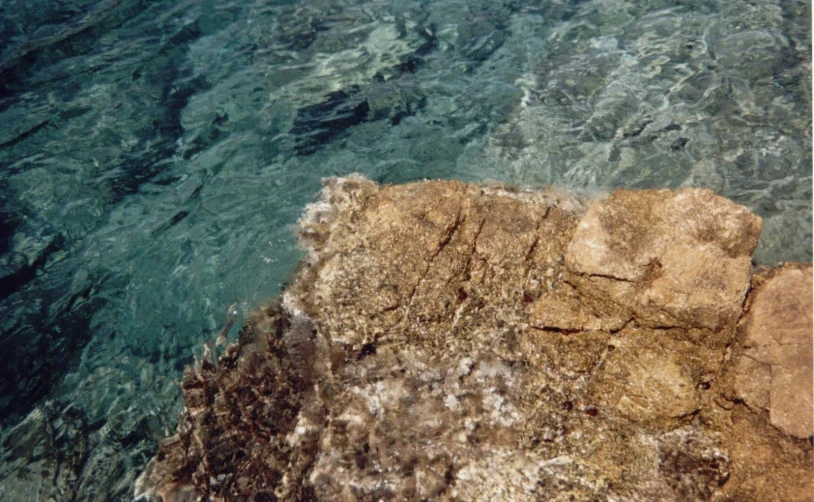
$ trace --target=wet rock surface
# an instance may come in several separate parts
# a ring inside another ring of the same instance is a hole
[[[310,206],[300,223],[301,239],[309,254],[280,300],[254,314],[216,363],[207,348],[202,362],[186,371],[182,386],[186,406],[176,435],[166,439],[136,484],[136,496],[154,500],[413,500],[810,500],[814,489],[811,410],[811,266],[790,264],[754,272],[750,260],[760,234],[761,218],[703,189],[616,192],[607,197],[579,197],[552,189],[533,192],[444,181],[382,187],[358,176],[328,180],[320,201]]]

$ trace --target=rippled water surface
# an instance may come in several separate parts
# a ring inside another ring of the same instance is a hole
[[[811,261],[812,188],[810,3],[781,0],[625,1],[260,1],[0,0],[0,322],[4,355],[0,373],[0,499],[128,500],[133,480],[155,450],[157,438],[173,429],[180,406],[176,379],[204,343],[216,338],[233,303],[242,317],[274,296],[291,274],[299,255],[291,228],[304,206],[318,194],[321,177],[359,172],[386,184],[435,177],[471,181],[500,180],[530,187],[553,183],[581,189],[699,186],[709,188],[751,208],[765,219],[764,235],[755,258],[760,262]]]

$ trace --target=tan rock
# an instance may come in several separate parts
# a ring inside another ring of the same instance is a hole
[[[724,346],[712,344],[697,344],[684,338],[679,330],[625,329],[612,337],[608,343],[614,349],[607,352],[600,367],[595,371],[592,383],[595,389],[595,398],[604,408],[613,410],[632,421],[650,421],[656,419],[678,418],[690,415],[701,408],[701,385],[711,380],[719,369]]]
[[[687,188],[678,191],[658,190],[646,192],[616,191],[606,200],[593,204],[579,224],[566,254],[566,266],[572,274],[571,279],[585,295],[605,294],[613,301],[627,308],[640,324],[656,327],[679,326],[718,330],[739,317],[751,275],[751,256],[760,235],[761,219],[744,208],[715,195],[711,191]]]
[[[589,375],[594,369],[608,350],[610,335],[602,331],[587,331],[569,334],[536,329],[528,329],[523,332],[521,346],[526,361],[541,371],[559,379],[574,379],[582,375]]]
[[[737,406],[724,414],[725,433],[721,435],[722,440],[721,445],[728,453],[730,458],[730,478],[721,488],[718,494],[722,500],[743,500],[754,501],[775,500],[809,502],[814,498],[814,477],[811,466],[814,461],[808,440],[794,440],[768,424],[763,415],[753,412],[744,406]]]
[[[800,266],[756,277],[748,321],[737,329],[750,279],[749,257],[760,229],[760,219],[738,206],[702,190],[618,192],[584,210],[580,200],[556,190],[528,191],[436,181],[382,188],[360,177],[328,180],[320,201],[310,206],[300,225],[308,257],[280,301],[257,312],[217,364],[207,360],[186,372],[182,386],[186,406],[178,433],[166,441],[139,481],[138,495],[146,498],[230,500],[661,500],[803,500],[814,479],[811,442],[788,435],[806,431],[798,399],[804,382],[805,329],[811,330],[811,281],[801,290]]]
[[[464,184],[453,182],[431,184],[423,197],[418,197],[410,190],[380,189],[369,195],[363,202],[365,209],[354,215],[354,230],[343,240],[332,239],[325,246],[320,266],[321,270],[313,289],[313,307],[324,312],[325,316],[338,321],[330,334],[333,340],[358,347],[373,340],[387,329],[398,323],[410,307],[417,287],[431,265],[433,259],[447,242],[459,223]],[[392,267],[391,263],[398,263],[399,267]]]
[[[608,308],[607,303],[603,304],[580,296],[570,285],[564,284],[557,288],[540,293],[538,298],[530,308],[529,319],[531,325],[539,329],[549,329],[567,331],[617,331],[625,325],[627,319],[612,307]]]
[[[768,410],[770,403],[770,393],[772,377],[771,365],[758,361],[747,355],[743,355],[738,363],[734,384],[734,389],[737,396],[754,408]]]
[[[299,304],[309,313],[319,312],[321,317],[332,319],[331,339],[357,348],[374,341],[406,343],[419,341],[435,345],[453,343],[470,344],[472,331],[494,329],[524,320],[526,306],[542,293],[560,285],[564,251],[579,218],[565,206],[581,211],[581,206],[558,192],[512,192],[445,182],[378,188],[368,182],[357,179],[329,184],[321,202],[313,206],[302,222],[304,241],[311,249],[315,286],[299,294]],[[460,336],[438,341],[439,330],[445,333],[451,326]],[[424,194],[418,197],[412,190],[419,190]],[[366,291],[377,291],[373,299]],[[501,350],[510,351],[509,342]]]
[[[786,266],[777,271],[754,292],[746,326],[743,354],[738,364],[735,385],[736,393],[751,406],[769,410],[772,424],[788,434],[803,438],[814,435],[814,372],[811,367],[814,356],[814,327],[812,317],[812,267]]]

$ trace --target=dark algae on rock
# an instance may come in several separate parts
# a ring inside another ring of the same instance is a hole
[[[587,189],[707,188],[759,215],[764,223],[754,262],[812,261],[811,4],[786,0],[545,0],[307,0],[4,0],[0,5],[0,337],[5,353],[0,372],[0,500],[128,501],[160,438],[175,432],[183,405],[180,385],[184,369],[223,330],[225,306],[238,327],[285,288],[302,256],[290,228],[319,191],[321,178],[359,172],[383,185],[438,178],[480,183],[491,179],[530,188],[555,185]],[[738,306],[741,290],[786,291],[791,275],[721,283],[719,279],[747,262],[736,248],[706,249],[727,255],[696,289],[697,272],[674,261],[696,244],[652,239],[683,219],[660,217],[592,244],[631,254],[629,270],[566,256],[578,219],[555,209],[518,213],[515,201],[477,196],[458,186],[452,198],[434,189],[447,215],[403,212],[401,200],[391,206],[428,235],[402,230],[392,244],[370,237],[323,259],[319,296],[299,307],[317,328],[317,339],[351,346],[342,367],[332,355],[331,372],[348,372],[375,363],[394,368],[393,349],[425,350],[428,359],[449,344],[450,362],[492,353],[532,387],[519,397],[492,381],[497,396],[537,422],[517,434],[546,460],[577,454],[551,450],[582,427],[571,420],[603,424],[623,412],[626,420],[658,411],[676,422],[728,374],[734,381],[723,394],[790,434],[803,426],[793,407],[772,407],[807,384],[797,330],[774,340],[774,325],[757,315],[775,303],[755,300]],[[412,476],[462,488],[466,463],[450,458]],[[597,403],[540,383],[540,371],[553,381],[592,382]],[[633,357],[664,365],[685,387],[618,364]],[[733,350],[720,376],[717,352],[706,352],[688,369],[679,364],[705,342]],[[355,469],[388,469],[371,460],[376,445],[362,441],[349,458]],[[485,398],[454,395],[444,422],[482,412],[467,407]],[[612,206],[593,216],[625,223],[633,208],[620,193]],[[650,388],[679,392],[675,403],[639,397]],[[694,315],[681,310],[684,295],[700,324],[687,338],[675,338]],[[604,395],[598,382],[630,380],[627,390]],[[473,418],[466,434],[486,441],[490,428]],[[728,325],[745,309],[759,317],[739,324],[731,344]],[[359,275],[347,273],[364,262],[366,250],[382,259]],[[351,221],[347,229],[389,224],[377,215],[373,222]],[[641,239],[642,246],[626,249],[620,235]],[[694,239],[719,232],[709,223]],[[731,492],[738,478],[734,473],[724,485]],[[341,299],[327,289],[351,291]],[[704,306],[719,301],[720,313]]]
[[[286,436],[293,431],[300,417],[309,416],[321,426],[324,412],[314,401],[316,332],[308,319],[286,316],[278,305],[271,305],[254,316],[244,327],[238,344],[230,346],[220,358],[217,366],[205,358],[200,365],[186,370],[181,386],[186,405],[177,436],[162,445],[154,463],[146,476],[179,478],[179,483],[162,488],[162,496],[167,500],[196,498],[196,493],[205,493],[212,499],[246,500],[307,499],[312,490],[303,479],[315,460],[318,438],[314,435],[295,445],[287,443]],[[181,479],[191,481],[193,485],[185,486]]]
[[[185,406],[176,435],[166,439],[137,482],[136,497],[148,500],[664,500],[811,500],[814,489],[812,466],[811,264],[787,264],[777,268],[753,268],[751,257],[760,236],[762,219],[742,207],[703,189],[618,191],[606,196],[578,196],[550,188],[537,192],[440,180],[385,187],[355,176],[327,180],[320,200],[309,207],[300,222],[300,239],[309,254],[279,300],[255,313],[216,362],[209,355],[185,373],[182,384]]]

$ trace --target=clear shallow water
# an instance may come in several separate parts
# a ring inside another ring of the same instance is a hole
[[[321,177],[359,172],[386,184],[426,178],[454,178],[470,181],[501,180],[529,187],[555,183],[581,189],[704,186],[742,203],[765,218],[764,236],[755,258],[763,263],[811,259],[811,41],[809,4],[789,1],[742,2],[498,1],[379,2],[167,1],[0,1],[0,321],[4,361],[0,371],[0,418],[4,427],[0,464],[0,495],[19,498],[41,492],[60,500],[130,498],[132,479],[154,451],[157,438],[173,428],[180,405],[175,381],[204,341],[212,341],[226,321],[226,307],[236,303],[242,316],[273,297],[291,274],[299,256],[291,228],[304,206],[318,194]]]

